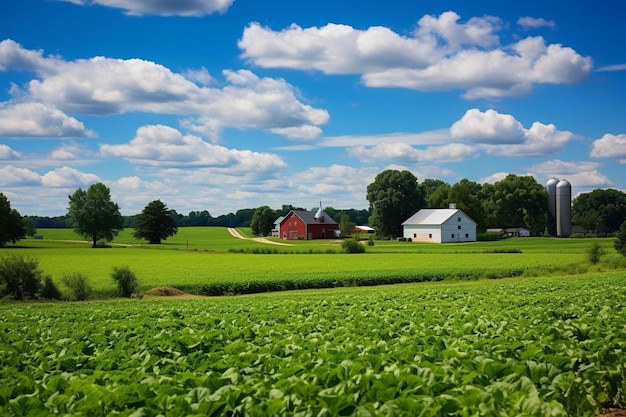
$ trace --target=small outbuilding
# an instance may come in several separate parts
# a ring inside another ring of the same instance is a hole
[[[368,226],[362,225],[360,226],[358,225],[354,227],[352,231],[353,234],[371,234],[375,233],[375,229],[372,228]]]
[[[476,241],[476,229],[477,223],[461,210],[454,208],[447,209],[421,209],[402,224],[403,228],[403,239],[420,242],[446,243],[457,242],[472,242]]]
[[[339,224],[335,221],[323,211],[320,204],[320,208],[317,212],[311,211],[292,210],[279,222],[279,235],[281,239],[290,240],[295,240],[302,239],[307,240],[314,239],[335,238],[339,232]]]

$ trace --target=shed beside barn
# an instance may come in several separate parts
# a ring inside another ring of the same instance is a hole
[[[403,228],[403,237],[408,240],[422,242],[444,243],[457,242],[472,242],[476,241],[476,229],[477,223],[461,210],[454,208],[447,209],[421,209],[402,224]]]

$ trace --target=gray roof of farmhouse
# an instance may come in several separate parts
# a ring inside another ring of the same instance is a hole
[[[294,214],[296,214],[301,220],[307,224],[320,224],[320,223],[333,225],[337,224],[329,215],[322,211],[324,218],[323,222],[319,221],[316,217],[316,212],[305,211],[297,210],[293,210]]]
[[[444,223],[459,212],[463,214],[474,223],[476,222],[459,209],[421,209],[416,213],[404,222],[401,225],[440,225]]]

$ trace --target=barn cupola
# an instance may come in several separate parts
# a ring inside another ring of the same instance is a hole
[[[320,223],[324,223],[325,219],[325,214],[322,208],[322,203],[320,200],[320,206],[317,212],[314,216],[315,220]]]

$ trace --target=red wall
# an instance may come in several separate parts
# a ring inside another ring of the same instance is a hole
[[[291,213],[281,222],[279,237],[282,239],[292,240],[301,239],[311,239],[334,238],[333,230],[338,230],[339,226],[336,224],[326,224],[322,223],[318,224],[310,224],[307,226],[304,221],[299,218],[295,213]]]

